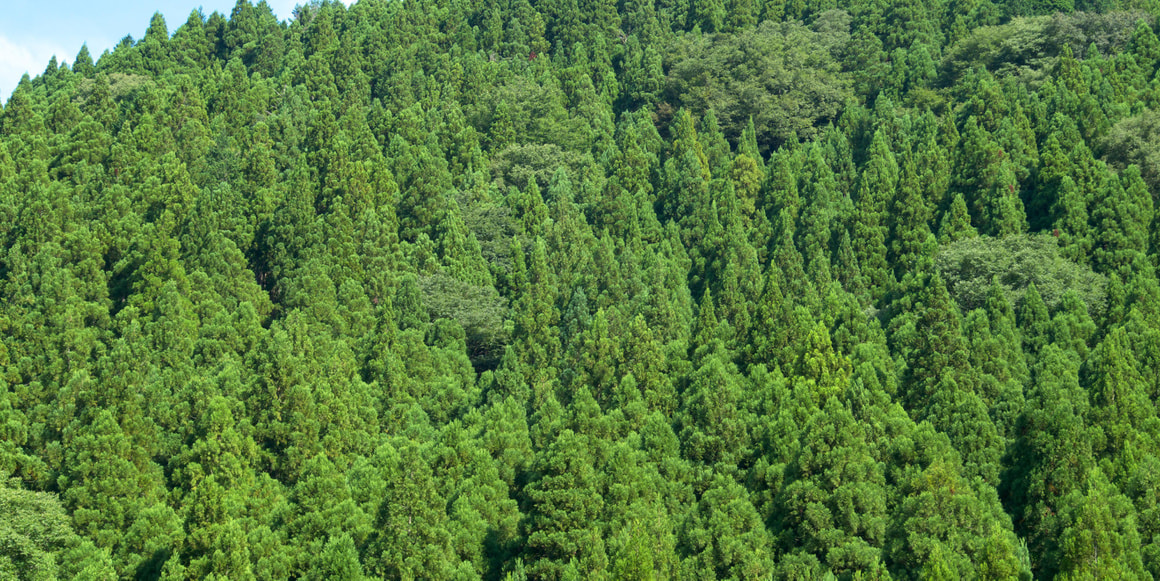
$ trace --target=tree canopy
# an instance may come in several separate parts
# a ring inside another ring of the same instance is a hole
[[[310,1],[280,21],[265,2],[238,1],[229,14],[194,11],[181,23],[154,16],[144,35],[96,56],[85,47],[21,82],[0,110],[0,579],[40,580],[527,579],[1160,579],[1160,218],[1158,3],[1126,0],[951,0],[944,2],[777,0],[410,0]]]

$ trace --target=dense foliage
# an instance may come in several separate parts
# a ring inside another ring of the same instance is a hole
[[[265,4],[240,0],[230,15],[194,13],[171,34],[161,17],[96,60],[87,51],[20,84],[0,113],[0,576],[21,579],[1160,579],[1160,283],[1157,278],[1160,108],[1160,5],[1146,1],[1042,0],[373,0],[309,3],[280,23]]]

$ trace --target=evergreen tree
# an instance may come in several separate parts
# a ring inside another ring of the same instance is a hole
[[[906,400],[910,408],[917,410],[925,409],[943,381],[959,382],[971,375],[969,353],[961,332],[960,316],[956,305],[952,302],[942,278],[934,273],[926,282],[926,286],[919,298],[919,308],[914,325],[914,341],[904,380]]]
[[[1085,364],[1084,374],[1092,397],[1092,421],[1103,429],[1107,438],[1107,451],[1114,453],[1136,438],[1144,423],[1156,415],[1146,382],[1140,373],[1140,368],[1123,327],[1117,327],[1108,334],[1092,351]]]
[[[1130,502],[1108,481],[1098,468],[1090,472],[1082,490],[1078,490],[1065,497],[1060,517],[1066,524],[1060,539],[1061,547],[1057,577],[1061,579],[1081,579],[1096,574],[1106,574],[1128,579],[1146,579],[1148,575],[1139,557],[1139,539],[1135,524],[1135,512]]]
[[[868,154],[869,158],[859,178],[855,218],[852,241],[860,268],[872,290],[872,295],[878,298],[888,290],[887,278],[890,274],[887,267],[887,239],[888,229],[887,212],[889,203],[899,185],[899,169],[885,133],[880,130],[875,132]]]
[[[1055,345],[1049,344],[1041,351],[1034,385],[1029,391],[1028,404],[1019,418],[1018,430],[1021,435],[1012,448],[1013,460],[1005,477],[1019,533],[1027,536],[1036,566],[1041,572],[1054,568],[1054,556],[1058,550],[1064,524],[1059,518],[1060,502],[1074,491],[1081,490],[1087,474],[1094,468],[1095,460],[1085,420],[1089,409],[1088,396],[1079,385],[1079,364]]]
[[[944,214],[941,220],[938,233],[939,242],[944,244],[976,236],[977,232],[971,222],[965,201],[961,194],[956,194],[949,208]]]
[[[932,213],[922,192],[918,169],[911,158],[907,158],[904,163],[897,193],[894,198],[891,224],[892,232],[889,256],[890,263],[894,265],[895,276],[899,278],[915,270],[920,260],[933,254],[935,240],[930,228]],[[957,236],[948,234],[949,239]]]
[[[856,423],[851,413],[833,397],[824,403],[824,409],[817,409],[803,429],[801,450],[789,469],[794,478],[779,495],[781,543],[785,552],[812,554],[835,575],[872,571],[880,566],[881,550],[885,542],[888,492],[882,467],[872,457],[863,432]]]
[[[70,65],[53,57],[17,82],[0,110],[0,571],[2,579],[670,579],[1088,579],[1160,577],[1160,387],[1160,224],[1156,212],[1160,44],[1140,2],[731,0],[312,2],[277,16],[268,3],[238,0],[227,13],[192,10],[180,24],[155,15],[101,56],[82,45]]]
[[[606,575],[608,560],[596,520],[603,508],[603,501],[597,489],[597,477],[591,457],[592,452],[589,437],[565,429],[543,454],[535,469],[541,477],[529,486],[526,493],[534,508],[527,526],[529,568],[534,574],[543,578],[558,579],[570,573],[589,577]]]
[[[769,576],[774,566],[771,548],[771,540],[756,511],[741,486],[726,476],[717,476],[683,526],[680,534],[681,544],[692,555],[682,563],[682,571],[687,571],[689,575],[723,578],[738,578],[755,579]]]
[[[375,454],[375,462],[384,472],[383,477],[386,484],[374,527],[377,535],[368,541],[369,564],[372,574],[402,578],[411,578],[422,575],[452,576],[458,567],[447,529],[446,502],[436,491],[430,465],[425,462],[416,446],[407,444],[400,450],[389,444],[384,444]]]
[[[1093,259],[1096,266],[1105,272],[1120,272],[1122,278],[1132,272],[1137,272],[1143,267],[1144,255],[1148,246],[1148,227],[1151,223],[1153,211],[1152,198],[1142,180],[1137,166],[1129,166],[1122,177],[1122,181],[1111,178],[1106,181],[1104,189],[1098,197],[1091,219],[1095,226]]]

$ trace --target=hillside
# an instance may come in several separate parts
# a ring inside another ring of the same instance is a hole
[[[197,12],[175,28],[156,15],[145,34],[97,57],[87,51],[21,82],[0,113],[0,579],[454,579],[458,580],[697,579],[1160,579],[1160,212],[1160,44],[1156,1],[1095,0],[406,0],[312,1],[280,23],[265,4],[240,0],[230,15]]]

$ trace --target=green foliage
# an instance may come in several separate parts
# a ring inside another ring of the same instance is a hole
[[[486,361],[497,359],[507,341],[508,335],[504,325],[504,317],[506,313],[506,302],[491,285],[473,285],[442,274],[420,277],[419,285],[423,292],[423,304],[427,309],[432,320],[445,319],[454,319],[463,330],[469,355],[475,360]]]
[[[838,67],[819,34],[797,24],[766,21],[756,28],[733,35],[689,35],[679,38],[674,46],[666,52],[668,76],[666,94],[672,107],[690,107],[697,112],[712,110],[717,114],[727,137],[737,140],[751,117],[756,128],[757,141],[763,150],[783,144],[793,136],[812,138],[825,123],[836,118],[850,96],[848,84],[838,73]]]
[[[1108,160],[1115,166],[1122,169],[1133,164],[1139,167],[1142,176],[1153,192],[1160,191],[1160,150],[1156,145],[1160,132],[1160,115],[1150,110],[1135,116],[1126,118],[1115,124],[1101,142],[1101,148]]]
[[[997,280],[1013,305],[1020,305],[1028,285],[1035,284],[1043,301],[1052,309],[1061,302],[1068,291],[1075,291],[1092,314],[1098,316],[1104,310],[1106,279],[1082,265],[1070,261],[1062,256],[1056,240],[1049,234],[1010,236],[1002,238],[980,237],[970,238],[949,244],[940,249],[936,259],[936,265],[960,307],[966,311],[982,306],[992,281]]]
[[[1129,43],[1139,20],[1148,18],[1147,13],[1139,11],[1106,12],[1100,11],[1072,12],[1070,6],[1052,6],[1052,2],[1041,2],[1039,7],[1022,9],[1010,21],[1000,25],[978,27],[946,49],[942,67],[949,79],[956,79],[979,65],[1001,76],[1017,76],[1026,82],[1042,82],[1066,46],[1075,54],[1081,54],[1093,44],[1100,54],[1109,55],[1125,48]],[[1029,1],[1011,4],[1034,4]]]
[[[1160,47],[1156,1],[968,0],[875,3],[816,0],[313,1],[277,17],[266,3],[239,0],[228,14],[193,11],[181,22],[153,15],[141,40],[128,37],[97,59],[83,46],[70,66],[56,60],[20,83],[0,110],[0,579],[1064,579],[1160,577],[1160,294],[1156,198]]]
[[[682,531],[682,543],[692,555],[681,566],[692,577],[756,579],[769,577],[773,564],[768,533],[761,524],[759,516],[740,485],[723,476],[718,476],[697,505]]]
[[[3,549],[0,553],[0,572],[7,578],[23,580],[80,579],[116,579],[117,575],[113,569],[108,553],[93,546],[92,542],[81,538],[74,531],[67,515],[55,495],[22,489],[17,481],[9,481],[6,476],[0,483],[0,523],[0,537]]]
[[[1083,491],[1077,490],[1065,498],[1061,518],[1066,524],[1060,539],[1061,549],[1058,579],[1085,579],[1106,574],[1126,579],[1146,579],[1150,574],[1145,571],[1139,556],[1139,539],[1134,525],[1135,517],[1133,508],[1125,496],[1119,493],[1100,471],[1096,470],[1088,478]]]

